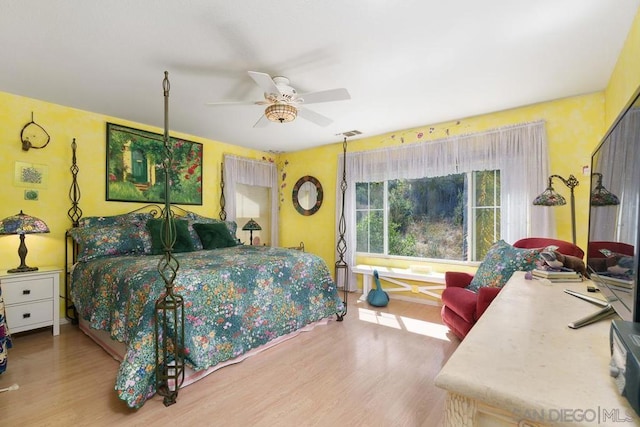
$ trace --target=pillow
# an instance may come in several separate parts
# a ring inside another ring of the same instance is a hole
[[[197,233],[202,243],[203,249],[212,249],[230,247],[237,245],[236,241],[231,235],[226,225],[221,222],[213,223],[208,224],[198,223],[193,224],[193,227]]]
[[[173,246],[173,252],[177,253],[184,252],[190,252],[196,250],[189,233],[188,222],[185,220],[174,220],[173,223],[175,226],[176,239]],[[151,236],[151,254],[162,254],[164,250],[161,237],[163,230],[163,219],[151,219],[147,221],[147,227]]]
[[[188,212],[185,217],[189,224],[189,231],[196,250],[203,249],[201,239],[198,234],[192,226],[197,223],[206,224],[218,223],[222,224],[223,223],[225,224],[231,236],[235,239],[237,229],[237,225],[235,221],[224,221],[217,219],[205,217],[192,212]]]
[[[507,243],[502,239],[492,245],[467,288],[476,293],[480,287],[502,287],[510,278],[515,271],[529,271],[534,269],[540,253],[542,249],[524,249],[516,248]]]
[[[139,213],[130,213],[112,216],[104,216],[84,217],[79,220],[79,227],[92,227],[101,226],[99,227],[122,225],[134,225],[143,226],[146,224],[147,220],[151,218],[151,214],[137,212]]]
[[[135,225],[113,225],[109,226],[99,226],[71,228],[68,233],[78,245],[78,261],[87,261],[91,259],[106,256],[110,256],[132,254],[142,254],[149,253],[151,249],[151,238],[149,233],[144,227]]]

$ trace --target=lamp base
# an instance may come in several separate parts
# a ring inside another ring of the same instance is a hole
[[[7,270],[8,273],[20,273],[36,271],[38,270],[38,267],[31,267],[25,266],[21,266],[13,269]]]

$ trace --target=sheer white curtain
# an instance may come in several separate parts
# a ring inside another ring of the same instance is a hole
[[[635,246],[637,237],[638,193],[634,190],[640,181],[640,167],[635,163],[639,156],[640,144],[635,143],[640,125],[640,109],[635,108],[628,111],[624,117],[612,131],[602,147],[593,172],[603,172],[603,186],[620,198],[620,204],[616,206],[600,206],[592,208],[590,240],[615,241],[621,241]],[[594,182],[597,178],[591,177]]]
[[[346,169],[347,185],[345,200],[346,241],[347,245],[346,262],[352,268],[355,264],[356,227],[355,204],[355,183],[360,182],[373,182],[397,179],[413,179],[482,170],[500,170],[501,192],[501,238],[510,243],[527,236],[540,236],[555,237],[555,218],[552,209],[533,206],[531,201],[545,189],[549,173],[545,122],[534,122],[506,127],[486,132],[363,152],[347,153]],[[340,214],[342,199],[341,187],[343,172],[343,154],[339,154],[336,191],[337,199],[336,224]],[[349,279],[349,291],[357,289],[354,274]]]
[[[233,156],[231,155],[224,155],[224,183],[225,209],[228,220],[236,220],[236,184],[243,184],[253,186],[267,187],[270,188],[271,209],[271,246],[278,246],[279,241],[278,214],[278,184],[277,169],[274,163]],[[242,223],[237,225],[242,228]]]

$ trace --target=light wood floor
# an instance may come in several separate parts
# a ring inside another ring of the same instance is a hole
[[[349,294],[349,313],[343,322],[332,321],[245,361],[219,370],[199,382],[181,390],[176,404],[165,408],[160,397],[151,398],[140,410],[130,410],[116,395],[112,388],[119,364],[74,326],[62,325],[60,336],[52,337],[50,328],[14,335],[14,347],[9,351],[8,370],[0,376],[0,389],[18,383],[19,390],[0,393],[0,425],[5,426],[129,426],[159,424],[177,426],[441,426],[445,392],[434,386],[433,379],[460,342],[441,323],[438,307],[394,300],[385,309],[375,309],[356,299],[359,294]]]

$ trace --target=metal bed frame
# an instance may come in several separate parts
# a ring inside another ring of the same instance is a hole
[[[173,285],[180,266],[173,254],[173,246],[175,242],[175,208],[187,214],[187,211],[170,203],[170,195],[169,174],[165,174],[165,206],[152,204],[141,207],[131,212],[147,210],[155,217],[163,218],[163,253],[158,264],[158,271],[165,284],[165,291],[155,303],[156,313],[156,383],[157,393],[162,396],[164,405],[169,406],[175,403],[185,375],[184,350],[184,309],[183,298],[173,290]],[[342,194],[342,209],[339,225],[339,237],[337,248],[339,258],[335,265],[336,285],[341,279],[344,293],[343,311],[336,313],[338,321],[342,321],[347,313],[348,283],[348,266],[344,258],[346,251],[344,208],[344,200],[346,188],[346,172],[344,172],[341,186]],[[70,269],[77,261],[78,250],[77,245],[67,232],[65,238],[65,317],[74,324],[79,324],[78,315],[70,295]],[[74,137],[71,145],[72,151],[72,164],[70,168],[72,180],[69,192],[71,207],[67,213],[73,228],[78,227],[83,213],[79,205],[81,194],[77,178],[80,170],[77,164],[77,144]],[[166,70],[163,81],[164,113],[164,132],[162,140],[166,154],[162,167],[168,170],[172,157],[169,134],[168,106],[170,85]],[[222,162],[220,185],[220,207],[219,218],[224,221],[228,217],[225,210],[224,181],[224,165]],[[346,153],[347,143],[345,138],[343,148],[346,168]],[[299,246],[290,248],[305,251],[302,241]]]

